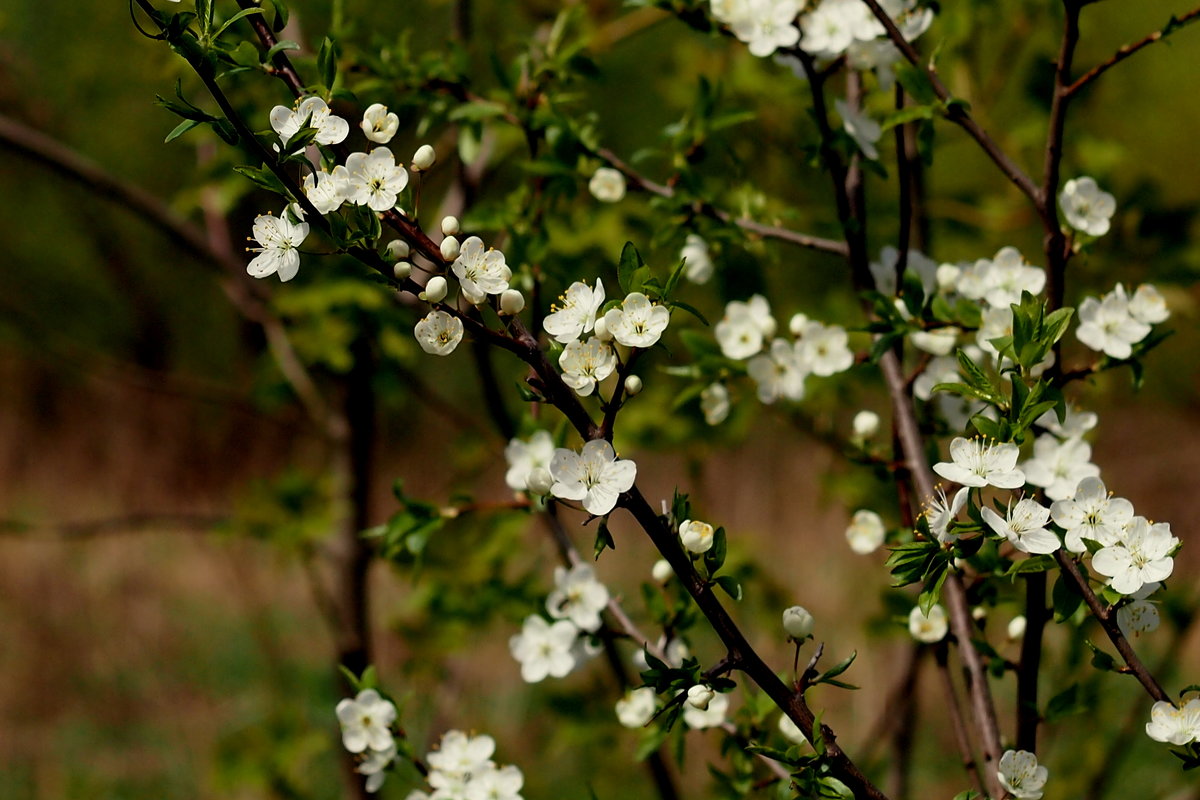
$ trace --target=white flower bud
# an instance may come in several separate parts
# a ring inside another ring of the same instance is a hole
[[[553,484],[553,479],[548,470],[544,467],[537,467],[531,471],[526,481],[527,490],[532,494],[541,495],[548,495]]]
[[[1015,640],[1020,638],[1024,635],[1027,624],[1025,616],[1018,615],[1011,620],[1008,625],[1007,632],[1009,640]]]
[[[814,619],[811,613],[801,606],[793,606],[783,611],[783,627],[791,638],[800,641],[811,635],[814,627]]]
[[[612,339],[607,330],[607,325],[603,316],[598,316],[595,321],[593,329],[593,335],[601,341],[607,341]]]
[[[789,330],[793,336],[800,337],[809,321],[809,318],[804,313],[795,313],[789,321]]]
[[[652,577],[656,582],[663,583],[670,579],[674,573],[673,569],[665,559],[660,559],[652,566]]]
[[[625,378],[624,385],[625,391],[629,396],[633,396],[641,392],[643,387],[643,381],[638,375],[630,375]]]
[[[686,702],[691,706],[700,710],[707,710],[710,703],[715,695],[714,690],[707,686],[702,684],[697,684],[688,689]]]
[[[393,268],[393,272],[396,279],[402,281],[406,280],[411,275],[412,269],[412,263],[405,261],[397,261]]]
[[[880,423],[880,419],[879,415],[872,411],[864,410],[857,413],[854,418],[852,423],[854,435],[861,439],[867,439],[872,437],[879,431]]]
[[[503,315],[515,315],[521,312],[525,306],[525,299],[523,294],[519,291],[515,289],[508,289],[501,293],[500,298],[500,313]]]
[[[386,252],[387,256],[390,260],[397,261],[407,258],[411,254],[411,249],[408,243],[400,239],[389,242],[386,248]]]
[[[977,621],[983,620],[986,616],[986,610],[981,606],[977,606],[972,609],[971,615],[973,619]]]
[[[448,291],[448,285],[446,279],[441,276],[433,276],[427,283],[424,291],[419,294],[419,298],[427,301],[431,303],[437,303],[446,298]]]
[[[461,230],[458,218],[454,216],[446,216],[441,221],[441,228],[443,235],[450,236],[458,234]]]
[[[426,144],[419,147],[412,158],[411,167],[412,171],[419,172],[430,169],[436,161],[436,155],[434,150],[431,145]]]
[[[685,520],[680,526],[679,530],[682,543],[685,548],[694,553],[703,553],[711,549],[713,544],[714,530],[713,526],[703,521]]]
[[[453,236],[446,236],[442,241],[440,245],[440,250],[442,257],[448,261],[452,261],[457,258],[460,252],[460,242]]]

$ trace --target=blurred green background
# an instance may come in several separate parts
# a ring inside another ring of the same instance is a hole
[[[0,798],[329,798],[343,796],[332,707],[340,695],[332,662],[337,645],[322,618],[323,552],[336,545],[336,454],[316,432],[271,360],[261,330],[240,316],[219,287],[220,268],[182,249],[138,216],[0,142],[0,221],[0,649]],[[1138,55],[1088,91],[1072,109],[1063,175],[1091,174],[1119,200],[1112,233],[1071,265],[1067,300],[1151,279],[1167,293],[1177,334],[1149,359],[1145,391],[1133,394],[1127,372],[1100,377],[1078,399],[1102,418],[1094,449],[1109,486],[1151,518],[1168,520],[1185,544],[1172,590],[1179,607],[1162,629],[1138,644],[1172,687],[1200,681],[1200,647],[1186,611],[1196,607],[1194,498],[1200,466],[1195,280],[1200,271],[1200,167],[1195,156],[1200,110],[1192,85],[1200,70],[1200,26]],[[870,505],[895,524],[894,496],[780,415],[742,404],[724,429],[707,431],[694,404],[670,408],[679,383],[656,373],[644,398],[628,410],[623,435],[650,498],[688,489],[707,517],[729,528],[733,558],[755,581],[738,615],[781,670],[791,658],[776,629],[778,609],[799,601],[814,611],[829,654],[861,653],[849,678],[864,690],[817,695],[845,748],[884,775],[888,754],[868,741],[909,645],[878,557],[854,557],[841,535],[851,510]],[[546,593],[556,554],[541,525],[522,516],[467,514],[433,536],[422,570],[375,565],[370,575],[374,660],[419,750],[451,726],[495,734],[499,761],[523,767],[529,797],[651,798],[652,786],[630,765],[637,737],[612,724],[616,689],[600,661],[562,681],[524,687],[506,640]],[[211,108],[181,60],[135,31],[124,3],[0,2],[0,114],[68,147],[237,250],[255,215],[279,206],[230,169],[248,160],[202,129],[164,145],[177,120],[153,102],[181,80],[186,96]],[[667,147],[663,128],[690,112],[701,75],[722,86],[722,108],[754,110],[758,118],[715,135],[697,168],[719,205],[822,235],[837,234],[825,175],[805,164],[807,88],[786,69],[653,11],[597,0],[581,5],[577,28],[592,39],[598,73],[571,85],[565,108],[594,112],[601,143],[626,156]],[[373,334],[374,459],[366,508],[372,525],[396,511],[392,481],[440,506],[467,495],[482,503],[505,502],[503,440],[492,428],[466,347],[446,362],[420,357],[410,338],[412,312],[384,308],[384,294],[338,260],[314,258],[293,285],[264,284],[323,392],[342,403],[359,330]],[[1046,3],[980,0],[945,9],[921,44],[939,55],[946,81],[1021,164],[1040,170],[1045,102],[1057,45],[1057,19]],[[1200,797],[1168,754],[1139,733],[1149,705],[1130,682],[1108,675],[1095,684],[1097,711],[1060,721],[1043,735],[1053,797]],[[1019,196],[959,131],[939,124],[937,157],[927,173],[931,255],[941,261],[982,258],[1011,243],[1037,264],[1041,229]],[[766,290],[781,323],[797,310],[849,327],[862,322],[838,259],[777,244],[748,243],[724,248],[717,287],[690,287],[686,299],[713,319],[728,298]],[[408,45],[416,56],[444,58],[456,10],[451,3],[296,2],[287,36],[303,44],[299,65],[308,71],[321,36],[335,24],[349,48]],[[622,242],[633,239],[652,264],[673,265],[684,231],[666,228],[642,195],[600,210],[584,194],[546,221],[549,250],[587,275],[610,275]],[[545,34],[561,6],[544,0],[475,2],[466,62],[480,92],[495,85],[490,62],[510,63]],[[1077,64],[1085,68],[1186,9],[1177,0],[1109,1],[1087,8]],[[951,796],[962,789],[930,662],[922,672],[913,795]],[[844,432],[859,407],[885,408],[880,388],[869,375],[814,390],[806,424]],[[619,550],[600,561],[599,575],[633,607],[654,558],[626,518],[613,519]],[[512,132],[500,133],[479,207],[499,206],[528,176],[504,162],[516,149]],[[240,75],[232,93],[261,129],[271,104],[291,102],[281,83]],[[417,109],[393,147],[403,161],[420,142],[435,141],[449,175],[454,139],[443,123],[417,134]],[[894,240],[896,209],[885,181],[871,179],[872,249]],[[713,735],[696,736],[682,776],[690,797],[708,795],[704,759],[718,759]],[[1056,630],[1048,655],[1044,698],[1061,689],[1066,667],[1087,657]],[[1117,774],[1102,792],[1089,793],[1089,777],[1110,762]],[[443,203],[447,180],[434,171],[423,208]],[[495,361],[506,390],[523,372],[503,355]],[[390,777],[382,796],[403,797],[416,780]],[[1011,730],[1011,678],[998,689],[1004,723]],[[699,634],[694,644],[703,661],[720,656],[714,641]],[[638,162],[654,178],[666,177],[663,158]],[[1017,608],[994,611],[999,633]],[[361,93],[387,102],[386,84]],[[1097,736],[1126,727],[1132,738]]]

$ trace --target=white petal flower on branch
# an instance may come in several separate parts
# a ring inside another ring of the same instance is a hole
[[[553,439],[549,431],[539,430],[526,441],[514,437],[506,447],[505,452],[508,468],[505,478],[506,483],[513,491],[525,491],[528,487],[529,480],[532,473],[539,469],[548,469],[555,450]]]
[[[784,610],[782,617],[782,624],[789,637],[801,641],[811,635],[814,628],[814,618],[808,610],[801,606],[793,606]]]
[[[827,377],[848,370],[854,364],[854,355],[848,345],[848,335],[845,329],[836,325],[825,325],[819,322],[810,322],[804,329],[802,336],[796,344],[797,357],[809,372],[818,376]]]
[[[1124,535],[1124,530],[1134,517],[1134,507],[1127,499],[1111,497],[1100,477],[1088,477],[1080,481],[1072,497],[1055,501],[1050,508],[1053,521],[1065,531],[1064,543],[1067,551],[1078,554],[1087,552],[1083,539],[1092,540],[1106,546],[1118,543]]]
[[[605,291],[602,283],[598,278],[594,288],[590,288],[582,282],[573,282],[559,299],[560,305],[552,305],[550,314],[543,320],[543,329],[560,343],[566,344],[593,330],[597,313],[605,298]]]
[[[1057,436],[1064,439],[1079,438],[1096,427],[1098,420],[1098,415],[1093,412],[1083,411],[1068,403],[1064,420],[1060,423],[1055,412],[1051,410],[1043,414],[1036,420],[1036,424]]]
[[[598,201],[609,203],[616,203],[624,198],[626,191],[626,180],[624,175],[618,170],[608,167],[599,167],[589,181],[588,187],[590,192]]]
[[[731,301],[726,306],[724,318],[714,327],[714,334],[723,354],[728,358],[741,360],[754,355],[761,351],[765,340],[775,333],[776,323],[771,314],[768,301],[762,295],[755,295],[746,301]]]
[[[1155,286],[1148,284],[1143,284],[1138,287],[1129,301],[1128,309],[1130,314],[1135,320],[1147,324],[1158,324],[1165,321],[1170,315],[1165,299]]]
[[[539,682],[548,676],[558,678],[566,676],[575,668],[576,660],[572,652],[580,630],[569,620],[559,620],[551,624],[539,615],[531,615],[525,619],[521,632],[511,637],[509,643],[510,652],[521,665],[521,678],[529,683]]]
[[[1025,482],[1024,473],[1015,466],[1020,453],[1016,444],[988,441],[978,437],[971,439],[956,437],[949,446],[951,462],[938,462],[933,467],[934,472],[947,480],[969,487],[982,487],[990,485],[997,488],[1014,489],[1023,486]]]
[[[610,309],[604,316],[605,327],[609,335],[623,346],[645,348],[653,346],[659,339],[669,324],[670,312],[665,306],[653,303],[641,292],[633,292],[626,296],[619,308]]]
[[[1192,697],[1179,708],[1166,701],[1158,701],[1152,706],[1151,721],[1146,726],[1146,734],[1155,741],[1177,745],[1183,745],[1200,740],[1200,698]]]
[[[397,115],[388,111],[387,107],[382,104],[376,103],[368,107],[364,112],[360,127],[363,131],[367,139],[375,143],[386,144],[395,136],[399,127],[399,120]]]
[[[1048,778],[1048,768],[1038,765],[1035,754],[1022,750],[1008,750],[1002,755],[998,767],[997,776],[1002,786],[1017,800],[1038,800],[1042,797],[1045,784]]]
[[[512,274],[501,251],[484,247],[482,240],[476,236],[471,236],[462,243],[458,254],[451,267],[464,291],[476,294],[499,295],[509,288],[509,280]]]
[[[703,389],[700,395],[700,408],[707,424],[713,426],[717,425],[726,420],[731,409],[730,397],[727,387],[722,383],[713,383]]]
[[[1118,625],[1123,634],[1128,638],[1138,638],[1141,634],[1153,632],[1159,627],[1160,621],[1159,611],[1153,602],[1143,599],[1136,599],[1118,609],[1116,615]]]
[[[303,188],[308,199],[320,214],[325,215],[335,212],[345,201],[346,186],[344,176],[336,176],[323,170],[308,174],[303,181]]]
[[[696,234],[690,232],[680,253],[680,259],[685,261],[685,275],[688,280],[697,284],[705,284],[710,280],[714,272],[714,265],[707,244],[703,238]]]
[[[711,702],[716,696],[716,692],[709,686],[702,684],[697,684],[692,686],[688,689],[685,702],[687,706],[703,711],[707,710]]]
[[[389,728],[396,718],[396,710],[393,704],[380,696],[375,689],[367,689],[358,693],[354,699],[345,698],[336,705],[336,714],[341,727],[343,745],[348,752],[361,753],[368,750],[386,751],[394,745],[394,739]]]
[[[356,152],[348,156],[344,167],[335,168],[334,175],[347,183],[347,201],[359,205],[365,205],[377,212],[388,211],[396,206],[399,194],[407,187],[409,179],[408,171],[396,164],[394,154],[384,146],[372,150],[368,153]]]
[[[616,713],[619,723],[623,726],[629,728],[642,728],[651,721],[657,709],[657,696],[654,689],[650,687],[642,687],[627,691],[623,698],[616,702]]]
[[[617,356],[611,345],[593,336],[585,342],[577,340],[568,343],[559,357],[559,366],[563,371],[562,380],[580,396],[590,396],[597,384],[613,373],[617,365]]]
[[[852,428],[854,436],[858,439],[863,440],[874,437],[879,431],[881,421],[878,414],[869,410],[862,410],[857,413],[852,421]]]
[[[933,396],[933,387],[939,384],[961,382],[957,358],[949,356],[944,356],[931,359],[923,371],[918,375],[913,384],[913,393],[916,398],[927,401]]]
[[[757,383],[757,397],[765,404],[771,404],[782,398],[794,401],[802,400],[805,392],[804,382],[809,372],[798,355],[796,346],[783,339],[774,339],[768,353],[755,356],[747,363],[747,374]]]
[[[800,31],[794,23],[798,14],[804,3],[799,0],[742,0],[738,11],[729,24],[733,35],[747,45],[751,54],[760,57],[771,56],[777,49],[793,47],[800,40]]]
[[[464,328],[462,320],[438,309],[431,312],[416,324],[414,333],[418,343],[425,352],[433,355],[446,356],[454,351],[463,338]]]
[[[550,465],[550,473],[554,481],[551,491],[554,496],[561,499],[581,501],[585,510],[592,515],[601,516],[610,512],[615,508],[619,495],[632,487],[636,477],[636,466],[634,461],[617,459],[611,444],[601,438],[586,443],[579,454],[568,449],[560,448],[556,450]]]
[[[1112,291],[1099,300],[1093,297],[1086,297],[1078,308],[1079,325],[1076,330],[1076,337],[1088,347],[1115,359],[1126,359],[1132,355],[1132,345],[1144,339],[1151,332],[1151,326],[1133,317],[1130,311],[1129,301],[1122,286],[1118,284]]]
[[[555,568],[555,588],[548,596],[546,603],[548,613],[555,619],[568,619],[583,631],[593,632],[599,629],[601,622],[601,613],[606,607],[609,600],[609,592],[603,583],[596,579],[593,568],[589,565],[580,563],[569,570],[561,566]]]
[[[300,260],[298,249],[309,233],[309,225],[303,222],[293,223],[285,212],[279,217],[268,215],[257,215],[253,225],[253,237],[260,246],[249,251],[259,253],[247,266],[248,274],[256,278],[263,278],[276,273],[282,283],[291,280],[298,272]]]
[[[1028,483],[1044,488],[1047,498],[1056,501],[1071,497],[1083,478],[1100,476],[1100,467],[1090,462],[1091,447],[1081,439],[1071,439],[1061,442],[1051,434],[1039,436],[1035,441],[1033,457],[1020,465]]]
[[[1102,191],[1092,177],[1082,177],[1066,181],[1059,195],[1059,204],[1068,225],[1076,230],[1098,237],[1107,233],[1110,228],[1110,221],[1116,209],[1115,199],[1112,194]]]
[[[835,99],[835,109],[843,121],[843,129],[856,143],[864,156],[871,160],[878,160],[879,154],[876,145],[882,135],[881,125],[864,111],[852,109],[849,104],[840,99]]]
[[[356,766],[355,771],[367,777],[365,788],[368,793],[374,793],[378,791],[385,781],[387,767],[394,761],[398,750],[394,744],[385,750],[367,750],[363,761]]]
[[[713,545],[715,530],[711,524],[697,520],[684,520],[679,527],[679,532],[682,543],[685,549],[692,553],[700,554],[709,551]]]
[[[1125,528],[1118,542],[1103,548],[1093,555],[1092,566],[1094,571],[1109,578],[1109,585],[1120,594],[1131,595],[1142,589],[1145,584],[1163,581],[1169,577],[1173,570],[1173,558],[1170,554],[1180,542],[1172,534],[1168,523],[1150,523],[1145,517],[1135,516]]]
[[[924,614],[919,606],[913,608],[910,612],[908,620],[909,633],[918,641],[925,643],[935,643],[940,641],[947,635],[949,628],[947,617],[945,610],[941,605],[935,604],[930,609],[928,615]]]
[[[690,728],[700,730],[719,726],[724,722],[729,704],[729,694],[718,694],[708,702],[708,709],[702,710],[688,704],[684,705],[682,716],[684,722]]]
[[[429,779],[430,784],[436,788],[446,785],[449,779],[458,779],[464,783],[473,775],[494,767],[491,759],[495,751],[495,741],[491,736],[485,735],[470,736],[458,730],[451,730],[442,735],[438,748],[427,754],[426,762],[431,772]]]
[[[981,510],[982,519],[992,531],[1008,540],[1017,549],[1023,552],[1034,554],[1047,554],[1055,552],[1061,546],[1058,537],[1046,527],[1050,517],[1050,510],[1029,498],[1024,498],[1014,505],[1010,505],[1004,518],[990,507],[985,506]]]
[[[318,131],[314,139],[317,144],[328,145],[337,144],[345,140],[349,132],[349,123],[344,119],[333,114],[325,101],[317,96],[309,96],[302,99],[294,110],[281,106],[275,106],[270,113],[270,123],[284,145],[303,127],[312,127]]]
[[[845,532],[845,536],[853,552],[862,555],[873,553],[884,544],[886,533],[886,528],[880,515],[873,511],[864,508],[855,512]]]
[[[940,543],[945,544],[957,538],[949,532],[951,523],[955,521],[968,499],[970,490],[967,486],[960,489],[948,500],[943,488],[937,487],[934,496],[929,499],[927,506],[923,513],[931,532]]]
[[[463,800],[522,800],[520,793],[524,780],[522,772],[518,767],[511,765],[497,768],[493,765],[473,774],[465,786],[463,796]]]

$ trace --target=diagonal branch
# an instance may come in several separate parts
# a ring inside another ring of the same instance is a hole
[[[1157,30],[1138,41],[1121,47],[1110,57],[1094,67],[1072,83],[1066,89],[1067,96],[1072,96],[1084,89],[1108,70],[1152,44],[1164,40],[1173,33],[1191,23],[1200,20],[1200,6],[1179,16],[1172,16],[1164,28]]]

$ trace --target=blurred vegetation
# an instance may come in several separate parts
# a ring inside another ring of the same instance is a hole
[[[135,513],[193,511],[223,518],[208,534],[0,539],[0,674],[14,676],[0,700],[0,796],[17,798],[341,797],[332,709],[339,693],[309,571],[340,511],[326,443],[314,436],[258,329],[241,318],[217,285],[218,268],[181,251],[143,221],[19,155],[8,154],[0,178],[5,266],[0,272],[0,515],[33,526]],[[543,0],[387,5],[360,0],[294,1],[287,36],[303,44],[296,63],[311,76],[321,37],[332,31],[344,49],[340,88],[401,113],[398,158],[431,141],[442,159],[422,189],[421,219],[437,220],[460,153],[487,153],[487,176],[463,216],[467,229],[508,233],[510,263],[540,268],[552,295],[581,273],[612,279],[622,243],[631,239],[660,273],[674,266],[687,229],[644,194],[599,209],[582,188],[595,161],[529,163],[520,130],[489,125],[487,102],[465,112],[445,92],[412,86],[434,76],[468,76],[474,93],[495,98],[538,64],[559,70],[546,129],[608,147],[659,181],[684,164],[685,188],[727,209],[822,236],[838,236],[826,175],[806,162],[816,136],[807,117],[807,88],[786,68],[651,9],[602,0],[563,7]],[[520,684],[505,642],[544,596],[555,554],[536,520],[483,511],[440,524],[420,550],[373,574],[376,662],[418,744],[453,726],[495,733],[502,758],[525,769],[527,797],[651,798],[653,788],[630,765],[637,738],[611,724],[617,691],[599,665],[532,690]],[[800,420],[739,404],[729,425],[707,429],[694,401],[672,408],[684,382],[651,371],[645,396],[625,413],[619,443],[646,453],[642,475],[664,497],[678,484],[731,529],[731,560],[756,585],[738,615],[773,632],[778,608],[801,599],[825,622],[829,652],[863,654],[851,679],[863,693],[818,695],[847,742],[858,744],[871,730],[906,640],[895,620],[912,604],[895,591],[860,589],[882,571],[845,553],[840,505],[893,508],[890,486],[830,456],[798,426],[842,429],[863,404],[885,410],[873,377],[815,388]],[[1097,461],[1132,488],[1119,492],[1174,523],[1187,543],[1198,457],[1195,282],[1200,270],[1200,167],[1191,155],[1200,116],[1185,79],[1200,70],[1200,28],[1184,30],[1111,71],[1072,108],[1063,175],[1090,174],[1119,199],[1112,233],[1071,265],[1067,299],[1152,279],[1166,291],[1177,333],[1149,360],[1145,394],[1132,399],[1126,372],[1096,378],[1086,402],[1102,415]],[[177,120],[153,102],[175,89],[206,109],[212,107],[181,59],[135,32],[124,4],[66,4],[13,0],[0,9],[0,108],[166,202],[177,214],[242,241],[254,216],[279,204],[231,169],[250,160],[202,127],[164,145]],[[271,303],[323,390],[343,393],[357,341],[373,342],[370,384],[379,409],[372,523],[397,512],[391,481],[435,505],[504,502],[502,438],[491,432],[474,362],[464,349],[447,362],[421,357],[409,333],[416,317],[338,257],[307,257],[296,282],[271,286]],[[948,84],[1021,164],[1040,170],[1047,93],[1058,43],[1056,15],[1032,0],[945,3],[921,47],[937,56]],[[1011,243],[1037,264],[1041,231],[1022,198],[956,128],[938,124],[936,157],[927,171],[930,254],[940,261],[982,258]],[[838,257],[748,239],[701,218],[719,268],[714,287],[687,287],[682,298],[716,320],[724,299],[766,292],[780,320],[797,310],[853,327],[863,320]],[[1047,739],[1055,797],[1083,796],[1109,742],[1091,739],[1095,718],[1112,725],[1131,707],[1140,727],[1147,704],[1128,684],[1097,674],[1092,715],[1065,717]],[[1083,69],[1185,9],[1175,0],[1089,6],[1076,63]],[[1105,797],[1162,796],[1188,785],[1162,750],[1136,734]],[[651,553],[622,519],[613,521],[619,549],[602,560],[599,574],[635,609]],[[281,83],[250,72],[229,79],[231,96],[258,129],[272,105],[292,102]],[[950,737],[929,731],[917,741],[918,788],[951,797],[960,780],[944,777]],[[897,206],[887,183],[869,179],[872,250],[895,241]],[[1063,637],[1051,640],[1047,688],[1091,654]],[[1173,683],[1194,681],[1200,662],[1194,640],[1164,662]],[[560,64],[544,52],[557,18],[582,50]],[[712,741],[691,746],[684,784],[700,793]],[[1189,630],[1189,602],[1146,648],[1154,665],[1175,629]],[[533,175],[544,179],[546,214],[535,226],[525,217]],[[467,46],[451,41],[458,7],[472,4]],[[523,378],[517,362],[495,358],[505,390]],[[699,633],[692,646],[704,659],[719,656],[715,642]],[[764,635],[764,649],[783,665],[791,653]],[[381,796],[403,797],[410,785],[392,776]],[[930,671],[925,714],[939,712]],[[863,642],[860,623],[870,621],[878,639]],[[1135,400],[1142,415],[1120,418]],[[508,412],[524,411],[511,391]]]

